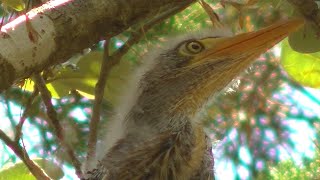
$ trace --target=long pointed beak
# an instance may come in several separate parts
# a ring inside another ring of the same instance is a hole
[[[212,60],[212,61],[224,59],[234,59],[251,60],[255,58],[269,49],[286,37],[292,32],[296,30],[304,24],[304,21],[301,19],[294,19],[290,20],[285,20],[281,21],[263,29],[257,31],[240,34],[233,37],[219,38],[210,38],[202,39],[201,42],[203,43],[207,50],[195,57],[192,61],[196,64],[206,62]]]
[[[304,21],[299,19],[295,19],[291,20],[287,20],[276,23],[266,28],[253,32],[240,34],[233,37],[217,38],[207,38],[199,40],[203,45],[205,50],[192,58],[187,66],[190,70],[184,72],[197,72],[197,74],[193,73],[190,73],[190,79],[196,78],[196,83],[183,94],[183,98],[176,107],[183,110],[185,112],[189,112],[192,117],[198,110],[198,104],[201,104],[207,100],[209,96],[225,88],[232,80],[237,75],[259,56],[284,38],[297,29],[302,26]]]

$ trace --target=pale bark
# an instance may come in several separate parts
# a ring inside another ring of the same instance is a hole
[[[113,36],[118,34],[130,27],[136,25],[170,8],[193,3],[196,0],[68,0],[55,0],[31,11],[27,14],[32,28],[26,24],[26,17],[22,16],[2,28],[0,36],[0,92],[8,88],[15,82],[24,78],[29,77],[32,73],[39,72],[51,66],[68,60],[73,54],[78,53],[97,42],[106,36]],[[34,29],[36,33],[31,30]]]

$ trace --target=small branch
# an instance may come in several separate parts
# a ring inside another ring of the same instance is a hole
[[[57,113],[54,108],[51,102],[51,95],[45,84],[44,80],[40,74],[35,74],[34,77],[35,82],[40,93],[43,101],[46,107],[49,123],[54,129],[55,130],[55,134],[57,137],[62,146],[66,151],[69,156],[76,171],[77,176],[80,178],[82,177],[81,164],[79,160],[77,158],[74,151],[73,150],[65,140],[64,137],[63,133],[63,129],[58,118]]]
[[[46,180],[50,180],[50,177],[35,163],[30,159],[27,153],[17,142],[13,141],[1,130],[0,131],[0,138],[9,148],[13,150],[16,155],[22,160],[29,170],[37,179]]]
[[[6,96],[4,100],[7,108],[6,109],[6,113],[7,113],[6,115],[8,118],[10,122],[11,128],[14,129],[14,128],[16,124],[16,123],[13,117],[11,107],[9,101],[7,97]]]
[[[112,67],[118,64],[123,56],[128,52],[130,48],[140,40],[144,34],[146,32],[158,23],[173,15],[189,6],[191,4],[188,2],[183,3],[182,1],[179,7],[174,7],[160,14],[154,18],[145,23],[144,26],[140,27],[137,31],[133,32],[129,40],[120,48],[110,56],[108,52],[108,43],[109,39],[106,39],[104,50],[104,56],[102,62],[99,78],[95,88],[95,101],[94,101],[92,117],[90,121],[90,127],[88,144],[87,157],[87,162],[90,164],[95,157],[96,145],[97,139],[98,125],[100,121],[100,115],[101,105],[104,93],[104,89],[106,84],[107,77],[109,74]],[[85,169],[88,170],[90,169]]]
[[[22,128],[24,123],[31,108],[33,101],[38,94],[39,92],[37,88],[35,88],[35,89],[31,95],[28,99],[25,106],[25,109],[22,115],[18,124],[16,125],[15,130],[15,137],[14,141],[18,143],[18,142],[22,135]]]
[[[88,144],[87,157],[87,162],[91,162],[94,156],[95,158],[95,153],[97,137],[97,132],[98,126],[100,119],[100,114],[101,108],[107,77],[109,73],[112,66],[112,62],[109,56],[109,49],[108,47],[110,38],[108,37],[105,42],[104,47],[104,53],[102,61],[102,63],[100,71],[100,75],[95,87],[95,100],[94,100],[92,116],[90,122],[89,129],[90,127]]]

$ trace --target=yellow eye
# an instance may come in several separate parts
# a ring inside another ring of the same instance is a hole
[[[192,41],[188,42],[185,46],[187,51],[192,54],[196,54],[202,52],[204,48],[204,47],[200,42],[196,41]]]

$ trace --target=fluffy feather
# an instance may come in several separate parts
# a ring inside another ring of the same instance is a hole
[[[128,92],[124,92],[120,102],[124,102],[117,107],[116,106],[114,115],[111,120],[108,124],[105,137],[103,138],[102,146],[98,146],[97,153],[98,160],[101,160],[106,153],[119,139],[123,138],[127,128],[124,123],[125,117],[135,103],[141,92],[139,88],[140,81],[145,73],[151,69],[156,65],[156,61],[155,56],[161,54],[158,48],[152,50],[145,55],[142,61],[143,64],[137,70],[130,81],[127,87]],[[229,37],[233,35],[229,28],[222,28],[218,29],[209,29],[185,34],[173,38],[173,36],[168,38],[169,42],[165,42],[162,47],[161,51],[165,52],[173,48],[183,41],[189,39],[199,39],[207,37],[212,37],[216,36],[223,37]],[[147,132],[149,129],[143,129]]]
[[[142,60],[143,64],[136,72],[132,79],[129,81],[128,90],[121,99],[122,104],[118,107],[116,107],[115,112],[105,131],[106,133],[97,147],[97,160],[94,162],[87,162],[90,168],[96,167],[97,162],[102,162],[104,156],[118,146],[120,142],[124,140],[129,132],[133,133],[134,131],[136,137],[143,136],[142,140],[143,144],[136,145],[137,148],[130,152],[131,156],[126,158],[127,162],[117,163],[122,165],[124,167],[117,167],[123,171],[128,163],[138,163],[135,167],[137,172],[141,171],[141,170],[138,164],[141,163],[143,164],[148,163],[138,158],[144,155],[147,158],[143,160],[148,161],[148,156],[154,156],[154,153],[158,153],[158,161],[162,159],[163,160],[167,158],[165,154],[161,154],[160,149],[165,153],[169,153],[173,150],[165,151],[158,146],[164,146],[168,143],[163,140],[160,141],[153,139],[145,141],[144,137],[147,139],[154,136],[158,130],[150,127],[149,125],[139,124],[138,126],[134,123],[129,123],[126,121],[130,121],[129,113],[135,105],[144,88],[143,85],[143,79],[146,73],[154,68],[157,64],[159,59],[155,58],[161,54],[163,54],[172,49],[182,42],[189,39],[201,39],[207,37],[227,37],[232,36],[232,32],[226,28],[212,30],[210,29],[199,32],[188,33],[188,34],[175,37],[169,37],[167,44],[166,41],[159,52],[159,48],[152,50],[146,54]],[[198,143],[204,143],[203,145],[196,147],[200,149],[198,154],[202,156],[205,148],[212,147],[203,142],[204,138],[203,135],[199,138]],[[167,170],[161,170],[162,175],[157,176],[165,176],[169,177]],[[148,147],[149,145],[148,153],[145,149],[139,149],[139,146]],[[171,126],[183,127],[183,124],[175,124]],[[174,151],[183,151],[178,149],[174,148]],[[156,159],[153,163],[159,164]],[[184,117],[171,117],[175,119]],[[190,151],[198,151],[195,149],[190,149]],[[175,135],[168,133],[170,137]],[[185,166],[180,166],[186,168],[190,165]],[[189,174],[188,177],[189,177],[195,174]],[[179,122],[173,120],[173,123]],[[199,164],[195,165],[196,167],[200,166]],[[195,127],[199,125],[191,125]],[[193,167],[192,163],[189,167]],[[211,168],[208,172],[212,172]],[[162,136],[168,136],[163,134]],[[131,143],[137,143],[136,141]],[[213,161],[210,158],[208,160]],[[206,164],[210,164],[208,161]],[[135,172],[135,169],[131,170]],[[187,168],[185,171],[189,171]],[[121,174],[125,176],[127,174]],[[199,161],[194,161],[198,163]]]

